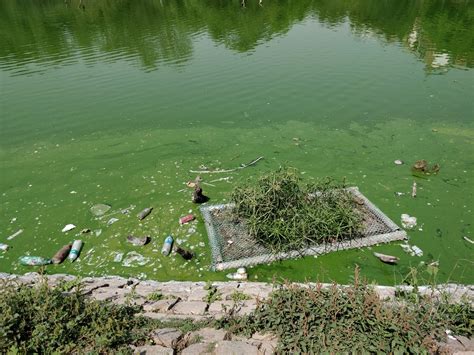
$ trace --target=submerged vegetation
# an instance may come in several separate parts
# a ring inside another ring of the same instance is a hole
[[[271,296],[260,304],[255,312],[241,318],[230,315],[218,321],[220,326],[232,332],[249,336],[256,332],[265,333],[270,332],[279,338],[277,353],[416,353],[437,352],[440,342],[445,341],[447,328],[454,334],[472,337],[473,331],[473,309],[467,301],[459,304],[450,303],[447,296],[437,299],[416,293],[408,294],[399,303],[381,300],[378,294],[364,281],[360,281],[356,270],[353,285],[343,288],[335,284],[331,287],[325,289],[320,285],[308,287],[287,284],[273,292]]]
[[[295,168],[280,168],[279,170],[263,175],[255,182],[251,181],[236,187],[232,193],[232,200],[235,204],[234,213],[236,218],[245,220],[249,233],[263,245],[273,252],[300,250],[305,247],[325,242],[333,242],[353,238],[359,235],[362,227],[362,218],[355,208],[352,194],[345,189],[345,185],[329,178],[310,183],[303,183],[301,175]]]

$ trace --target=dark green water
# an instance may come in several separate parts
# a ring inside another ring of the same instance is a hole
[[[255,166],[235,173],[205,176],[205,182],[229,177],[203,187],[214,203],[225,201],[237,181],[283,165],[296,166],[309,178],[326,176],[345,177],[399,225],[402,212],[418,217],[418,228],[409,232],[410,242],[424,250],[423,258],[405,255],[398,243],[252,268],[251,279],[270,280],[275,276],[298,280],[348,281],[356,263],[368,278],[379,283],[396,283],[421,262],[439,261],[438,281],[473,283],[473,245],[461,238],[474,239],[474,119],[474,4],[469,1],[268,1],[247,1],[245,8],[239,1],[155,1],[1,0],[0,5],[0,242],[12,246],[0,255],[0,271],[22,273],[36,269],[18,266],[17,257],[27,254],[51,257],[62,245],[72,241],[81,228],[102,229],[101,235],[82,235],[85,246],[79,261],[46,268],[48,273],[74,273],[84,275],[120,274],[163,280],[191,280],[224,279],[225,273],[211,273],[207,237],[202,221],[180,228],[177,218],[191,211],[199,213],[183,183],[196,177],[188,171],[203,165],[213,168],[233,168],[262,155],[266,158]],[[160,252],[165,235],[172,234],[198,255],[187,264],[179,256],[163,257]],[[119,221],[110,226],[92,216],[88,208],[97,203],[110,203],[114,212],[135,204],[130,215],[115,214]],[[425,178],[412,177],[409,165],[420,158],[442,165],[439,175]],[[116,252],[136,251],[149,260],[145,266],[125,267],[113,261]],[[152,235],[152,243],[142,248],[126,244],[128,234]],[[398,266],[384,265],[371,255],[374,250],[402,258]],[[156,209],[140,224],[135,215],[149,205]],[[395,192],[410,192],[414,179],[418,184],[418,197],[396,196]],[[60,231],[69,222],[79,227],[66,235]],[[12,240],[6,239],[21,228],[24,232]],[[395,158],[407,162],[402,166],[393,165]],[[420,266],[420,277],[428,277]]]

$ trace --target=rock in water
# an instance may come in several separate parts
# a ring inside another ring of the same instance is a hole
[[[111,209],[111,207],[110,205],[102,204],[97,204],[90,208],[91,213],[96,216],[98,217],[103,215]]]
[[[53,256],[52,260],[51,258],[53,264],[59,264],[63,262],[67,257],[68,256],[72,246],[72,244],[69,244],[64,246]]]
[[[146,208],[138,214],[138,216],[139,220],[143,220],[145,218],[152,212],[153,208],[154,207],[148,207],[150,208]]]
[[[131,235],[127,237],[127,241],[133,245],[136,246],[143,246],[147,244],[150,240],[150,237],[146,236],[142,237],[135,237]]]

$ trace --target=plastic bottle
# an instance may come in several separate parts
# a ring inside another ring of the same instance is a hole
[[[170,254],[173,243],[173,237],[171,236],[167,236],[164,242],[162,249],[162,254],[166,256],[167,256]]]
[[[81,240],[75,240],[73,244],[70,252],[68,257],[71,261],[72,262],[76,260],[82,248],[82,246],[83,244]]]
[[[30,266],[36,266],[47,265],[51,263],[51,261],[52,260],[41,257],[35,256],[23,256],[19,258],[19,260],[20,264]]]

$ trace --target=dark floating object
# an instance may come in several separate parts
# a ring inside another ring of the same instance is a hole
[[[186,260],[190,260],[194,257],[194,253],[191,252],[184,249],[179,246],[176,246],[175,248],[175,252],[180,255]]]
[[[69,244],[64,246],[53,256],[53,257],[51,260],[53,264],[59,264],[63,262],[66,259],[70,252],[72,245],[73,244]]]
[[[397,257],[383,254],[374,252],[374,256],[375,256],[380,260],[385,263],[390,264],[397,264],[399,260],[399,258]]]
[[[193,202],[198,204],[207,202],[209,199],[207,196],[203,195],[202,188],[198,185],[196,185],[193,194],[192,200]]]
[[[146,208],[138,214],[138,216],[139,220],[143,220],[145,218],[152,212],[153,208],[154,207],[148,207],[150,208]]]
[[[140,237],[136,237],[131,235],[127,237],[127,241],[133,245],[136,246],[143,246],[150,242],[150,237],[146,236]]]
[[[90,233],[92,231],[88,228],[85,228],[81,230],[81,233],[84,234]]]
[[[412,167],[412,171],[414,172],[428,174],[436,174],[438,173],[440,169],[440,165],[436,163],[433,166],[429,167],[428,162],[425,160],[417,160]]]

